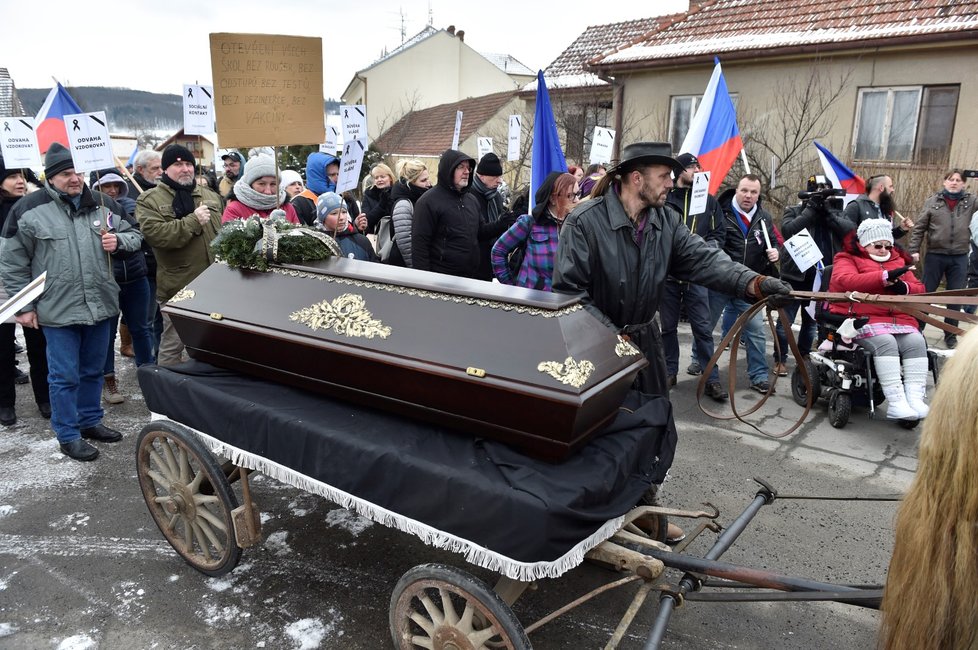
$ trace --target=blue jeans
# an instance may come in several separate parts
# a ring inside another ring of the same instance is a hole
[[[119,303],[122,314],[131,336],[136,365],[141,366],[147,364],[155,363],[155,354],[152,329],[148,320],[150,300],[155,305],[155,299],[151,299],[148,282],[145,277],[120,285]],[[114,374],[115,350],[114,346],[119,318],[111,318],[109,340],[103,371],[104,375]]]
[[[66,443],[79,438],[81,429],[93,427],[101,422],[103,415],[100,401],[103,381],[103,368],[110,327],[111,318],[89,325],[73,325],[62,327],[44,327],[43,332],[47,343],[48,379],[52,413],[51,424],[60,443]]]
[[[763,312],[758,312],[751,320],[746,323],[743,337],[746,342],[748,369],[748,375],[752,384],[768,381],[769,376],[764,353],[766,342],[763,326]],[[742,299],[711,291],[710,296],[711,322],[715,326],[722,313],[723,319],[721,337],[726,335],[736,320],[742,313],[750,308],[752,304]]]
[[[681,304],[685,304],[686,312],[693,336],[693,358],[704,370],[714,352],[714,343],[710,318],[709,289],[699,285],[667,279],[659,308],[663,343],[667,372],[670,377],[678,374],[679,347],[677,331]],[[715,367],[708,378],[708,382],[719,382],[719,373]]]
[[[786,324],[782,324],[780,316],[777,323],[776,330],[780,352],[780,358],[775,351],[774,358],[775,362],[784,363],[790,351],[788,345],[784,327],[792,325],[800,308],[802,313],[801,329],[797,341],[801,355],[808,355],[811,351],[814,342],[817,336],[817,323],[802,306],[807,306],[807,302],[793,301],[783,308],[788,320]]]

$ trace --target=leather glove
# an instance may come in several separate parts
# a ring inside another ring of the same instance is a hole
[[[768,303],[773,307],[779,308],[791,303],[793,299],[789,295],[793,289],[791,285],[777,278],[769,276],[759,276],[755,281],[754,288],[755,298],[760,299],[771,297],[773,298]]]
[[[895,281],[901,276],[913,267],[906,265],[899,268],[888,272],[887,277],[887,281]]]
[[[888,287],[893,294],[900,295],[907,295],[909,292],[909,286],[905,282],[901,281],[897,281]]]

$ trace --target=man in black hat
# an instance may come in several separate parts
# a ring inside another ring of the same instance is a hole
[[[474,196],[478,202],[480,213],[480,224],[478,234],[478,240],[480,252],[480,263],[476,278],[491,281],[493,276],[491,265],[491,249],[498,239],[515,221],[515,217],[506,210],[503,198],[499,191],[503,173],[501,162],[495,153],[489,152],[482,157],[476,167],[475,175],[467,192]]]
[[[215,260],[209,245],[220,229],[224,203],[220,196],[208,188],[195,182],[195,159],[192,153],[183,146],[174,144],[167,146],[162,155],[163,176],[156,187],[140,195],[137,201],[136,216],[146,240],[154,250],[157,263],[157,281],[156,298],[162,306]],[[170,321],[164,313],[164,324],[158,355],[158,365],[173,365],[181,362],[184,347]]]
[[[681,174],[684,167],[671,156],[671,147],[668,143],[640,142],[625,147],[621,162],[597,183],[592,193],[594,198],[582,204],[567,217],[562,230],[555,263],[554,291],[568,293],[585,293],[584,306],[602,322],[636,344],[651,364],[637,376],[634,387],[647,394],[668,396],[669,389],[660,331],[652,319],[658,310],[666,279],[669,275],[726,293],[755,299],[772,294],[787,294],[792,288],[776,278],[763,276],[731,260],[720,250],[707,244],[685,227],[680,214],[665,203],[673,182],[672,173]]]
[[[687,370],[687,374],[700,375],[715,351],[710,316],[709,289],[700,285],[681,281],[670,275],[666,282],[660,310],[660,316],[667,371],[670,385],[676,385],[679,361],[678,326],[681,306],[685,306],[686,315],[693,334],[692,362]],[[682,217],[682,222],[691,232],[700,236],[712,247],[721,248],[724,238],[724,225],[723,214],[715,197],[707,193],[704,209],[693,211],[693,187],[694,175],[702,170],[696,157],[689,153],[681,153],[676,159],[684,170],[676,176],[675,186],[670,190],[666,200],[668,205],[676,210]],[[728,396],[720,381],[718,370],[714,368],[705,386],[705,394],[718,401],[726,400]]]
[[[100,452],[85,439],[108,443],[122,440],[122,435],[102,424],[101,398],[105,357],[109,339],[110,321],[119,315],[119,289],[112,272],[111,255],[128,255],[139,251],[143,237],[122,218],[123,208],[111,198],[87,187],[82,176],[75,171],[71,153],[59,143],[52,144],[45,155],[45,188],[24,197],[13,206],[4,225],[0,247],[0,276],[7,292],[12,296],[46,271],[44,291],[36,301],[23,307],[15,319],[25,328],[41,328],[45,337],[52,425],[63,453],[81,462],[94,460]]]

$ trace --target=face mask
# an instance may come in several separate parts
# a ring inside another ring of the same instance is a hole
[[[891,256],[890,252],[883,253],[885,254],[879,255],[870,253],[869,256],[872,260],[879,262],[885,262],[889,260]]]

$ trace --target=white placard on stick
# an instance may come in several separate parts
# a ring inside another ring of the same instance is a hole
[[[214,112],[213,87],[209,86],[183,84],[183,105],[184,133],[188,135],[208,135],[214,133]]]
[[[456,115],[452,146],[451,148],[454,150],[458,150],[463,112],[459,110]]]
[[[337,143],[339,132],[337,128],[329,125],[325,126],[326,140],[324,144],[320,145],[320,151],[335,156],[337,149]]]
[[[368,137],[367,132],[366,109],[365,105],[341,105],[341,120],[344,138],[344,143],[362,140],[366,143]]]
[[[694,174],[691,192],[689,210],[689,214],[700,214],[706,212],[707,203],[709,194],[710,176],[710,172],[698,172]]]
[[[492,138],[484,137],[477,137],[477,159],[480,160],[487,154],[493,151],[493,142]]]
[[[785,249],[789,254],[795,263],[798,269],[803,273],[823,259],[823,255],[811,236],[807,229],[803,229],[795,235],[785,240],[784,245]]]
[[[353,141],[347,140],[344,146],[339,175],[336,186],[336,192],[341,193],[358,188],[359,177],[365,151],[367,146],[365,140],[355,140]]]
[[[615,138],[615,131],[606,127],[596,126],[593,134],[590,155],[590,163],[595,163],[606,164],[610,162]]]
[[[20,168],[38,168],[42,167],[34,124],[34,118],[28,117],[5,117],[0,119],[0,145],[5,167],[9,169]]]
[[[108,168],[114,168],[117,164],[114,158],[105,113],[99,110],[98,112],[65,115],[63,119],[65,123],[75,171],[79,173]]]
[[[510,115],[509,120],[508,147],[507,152],[507,160],[512,162],[518,160],[520,156],[520,148],[522,128],[521,119],[519,115]]]

